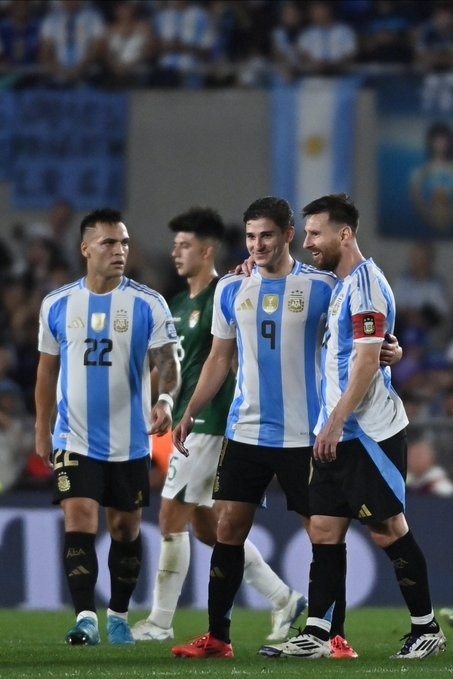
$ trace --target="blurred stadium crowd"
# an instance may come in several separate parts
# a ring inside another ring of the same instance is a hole
[[[5,86],[72,86],[88,83],[107,88],[142,87],[260,87],[293,80],[308,74],[337,74],[347,72],[384,72],[404,68],[449,70],[453,65],[453,7],[451,1],[387,0],[180,0],[1,0],[0,5],[0,66]]]
[[[0,86],[6,88],[94,86],[107,89],[160,87],[169,88],[268,87],[314,74],[335,75],[354,72],[373,73],[409,69],[422,72],[447,71],[453,69],[453,1],[425,2],[418,0],[281,0],[208,0],[202,3],[184,0],[97,0],[0,0]],[[0,241],[0,492],[12,485],[31,488],[47,487],[50,473],[33,453],[33,395],[37,357],[38,311],[45,294],[81,275],[78,230],[71,202],[61,199],[50,209],[46,223],[13,223]],[[409,485],[414,491],[453,495],[453,484],[447,476],[453,473],[453,381],[452,294],[436,266],[435,245],[415,243],[399,276],[393,281],[398,313],[397,335],[404,349],[403,361],[393,370],[394,384],[404,399],[410,419]],[[146,249],[139,244],[131,249],[127,274],[161,291],[169,299],[182,283],[167,273],[172,271],[171,261],[161,262],[157,273]],[[243,259],[242,226],[230,225],[219,270],[221,274]]]

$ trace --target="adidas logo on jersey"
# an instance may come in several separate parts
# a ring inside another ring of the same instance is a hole
[[[255,308],[254,307],[250,299],[248,298],[243,302],[241,303],[239,307],[237,307],[236,311],[243,311],[252,310]]]
[[[79,317],[76,318],[69,323],[67,327],[69,328],[76,329],[81,329],[85,327],[83,320]]]

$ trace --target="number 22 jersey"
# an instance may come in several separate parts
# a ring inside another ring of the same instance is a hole
[[[60,369],[57,388],[57,417],[53,438],[53,446],[105,461],[124,461],[144,457],[150,454],[150,440],[151,386],[148,350],[178,341],[169,309],[163,297],[155,291],[124,276],[118,287],[106,294],[96,294],[87,289],[85,278],[58,289],[45,297],[41,306],[38,348],[40,352],[60,356]]]

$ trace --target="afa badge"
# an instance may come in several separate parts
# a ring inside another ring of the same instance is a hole
[[[302,312],[305,306],[303,293],[299,290],[294,290],[290,295],[288,301],[288,309],[290,312],[297,313]]]
[[[117,312],[113,321],[113,327],[114,331],[121,333],[127,332],[129,327],[129,323],[127,315],[127,311],[120,308]]]
[[[69,492],[71,485],[70,487],[70,482],[68,477],[66,473],[62,473],[58,475],[57,484],[59,492],[63,493],[68,492]]]
[[[363,319],[363,331],[364,335],[368,336],[375,335],[376,333],[376,328],[375,321],[374,317],[370,316],[365,316]]]

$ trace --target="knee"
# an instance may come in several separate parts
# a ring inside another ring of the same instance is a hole
[[[370,536],[374,543],[379,547],[383,549],[387,548],[406,534],[409,529],[404,514],[400,514],[377,524],[370,525]]]
[[[184,506],[178,502],[166,502],[161,504],[161,507],[159,513],[159,526],[162,537],[163,536],[173,533],[178,533],[187,531],[188,527],[188,520],[187,513],[184,509]]]
[[[219,519],[217,527],[217,541],[228,544],[243,544],[247,538],[248,530],[240,523],[227,516],[224,516]]]

